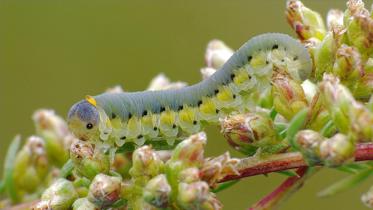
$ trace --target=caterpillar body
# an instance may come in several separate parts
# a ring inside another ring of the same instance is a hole
[[[285,71],[297,80],[305,80],[312,72],[312,62],[306,48],[296,40],[285,34],[268,33],[254,37],[247,42],[237,51],[231,57],[221,68],[209,78],[191,86],[175,90],[149,91],[114,93],[106,93],[92,97],[88,97],[72,106],[68,115],[68,125],[75,136],[82,140],[93,140],[100,139],[106,142],[109,138],[119,146],[127,142],[134,142],[138,145],[142,145],[147,140],[165,139],[170,145],[176,139],[195,133],[203,129],[204,125],[218,122],[219,117],[225,116],[235,112],[243,112],[249,108],[251,104],[255,104],[256,96],[270,88],[272,73],[275,68]]]

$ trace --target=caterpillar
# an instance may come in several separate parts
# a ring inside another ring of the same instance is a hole
[[[94,140],[99,139],[103,141],[112,140],[116,145],[120,146],[127,142],[133,142],[141,146],[146,140],[159,140],[164,139],[171,145],[175,139],[199,132],[205,125],[217,123],[220,117],[226,116],[235,112],[243,112],[248,109],[250,104],[255,104],[256,96],[267,90],[271,87],[271,79],[274,69],[286,71],[292,78],[301,81],[308,78],[312,70],[312,62],[306,48],[300,43],[288,35],[276,33],[266,33],[252,38],[236,51],[222,67],[207,79],[194,85],[175,90],[149,91],[114,93],[105,93],[93,97],[89,96],[73,105],[68,114],[67,121],[70,129],[75,136],[82,140]]]

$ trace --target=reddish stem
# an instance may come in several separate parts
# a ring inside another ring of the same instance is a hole
[[[277,171],[281,171],[291,169],[303,167],[307,166],[307,164],[303,157],[301,153],[297,152],[293,152],[289,153],[277,154],[264,159],[256,159],[255,157],[251,157],[244,159],[242,159],[241,163],[238,167],[239,175],[229,175],[220,180],[219,182],[223,182],[261,174],[265,174]],[[360,143],[356,145],[355,157],[355,161],[373,160],[373,143]]]
[[[308,167],[301,167],[296,171],[297,175],[298,176],[293,176],[286,179],[282,184],[269,194],[267,195],[258,202],[248,209],[249,210],[260,210],[269,209],[279,203],[287,195],[293,191],[300,188],[301,185],[303,184],[304,180],[303,178],[307,171]]]

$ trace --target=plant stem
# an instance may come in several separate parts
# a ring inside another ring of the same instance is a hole
[[[280,186],[279,186],[273,191],[269,194],[264,197],[258,202],[248,209],[249,210],[262,210],[271,209],[275,206],[276,206],[287,197],[292,193],[299,189],[303,184],[305,180],[305,176],[307,173],[309,167],[301,167],[297,169],[296,174],[298,175],[287,178]]]
[[[308,166],[305,160],[300,152],[289,152],[291,153],[276,154],[265,158],[251,157],[246,158],[242,159],[237,167],[238,172],[239,170],[239,175],[229,175],[221,179],[219,182],[224,182],[226,181],[240,179],[246,177],[253,176],[261,174],[266,174],[277,171],[281,171],[291,169],[303,167]],[[373,160],[373,143],[360,143],[356,145],[355,157],[355,161]]]

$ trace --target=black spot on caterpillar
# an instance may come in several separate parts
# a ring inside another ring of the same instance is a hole
[[[194,85],[175,90],[129,92],[119,93],[106,93],[85,99],[73,105],[68,114],[68,123],[71,131],[79,138],[93,140],[99,139],[104,140],[113,139],[118,145],[122,145],[125,141],[133,141],[140,145],[144,143],[144,139],[149,140],[160,138],[165,139],[173,139],[197,132],[204,128],[197,122],[218,123],[218,118],[234,111],[244,110],[248,103],[250,93],[257,93],[271,87],[271,82],[272,71],[275,66],[282,70],[287,71],[294,79],[304,80],[311,74],[312,62],[306,49],[296,40],[287,35],[275,33],[269,33],[254,37],[247,42],[217,71],[209,78]],[[87,130],[87,124],[91,124],[91,128]]]

